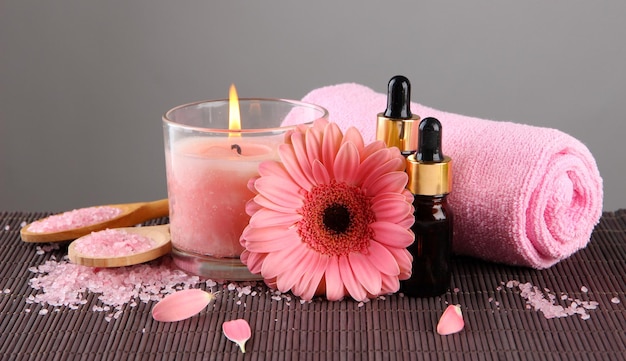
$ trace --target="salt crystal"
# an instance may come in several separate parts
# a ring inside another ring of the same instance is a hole
[[[148,237],[137,234],[116,229],[108,229],[98,232],[94,232],[75,241],[74,246],[77,253],[94,257],[109,257],[124,256],[141,253],[149,250],[154,247],[155,241]]]
[[[200,281],[198,276],[190,276],[175,267],[170,259],[166,258],[148,263],[120,268],[110,268],[98,269],[69,263],[66,258],[59,262],[49,260],[37,267],[30,267],[30,271],[38,275],[28,281],[32,289],[41,290],[39,294],[29,296],[25,303],[48,304],[54,306],[80,306],[87,303],[86,296],[87,292],[99,294],[98,300],[102,305],[93,305],[92,312],[105,312],[105,310],[115,310],[113,317],[121,311],[123,305],[140,301],[145,303],[163,298],[162,289],[173,291],[175,285],[183,284],[186,288],[194,286]],[[110,320],[110,316],[104,319]]]
[[[20,224],[20,227],[23,227],[27,225],[27,222],[26,221],[22,221]]]
[[[40,316],[41,315],[45,315],[49,312],[48,311],[47,309],[42,309],[38,312]]]
[[[588,288],[584,286],[582,286],[581,289],[582,292],[586,293],[588,292]]]
[[[57,232],[84,227],[103,222],[113,219],[120,215],[122,211],[120,208],[107,206],[97,206],[78,209],[54,215],[34,222],[28,227],[28,231],[36,233]]]
[[[619,304],[621,302],[619,298],[617,297],[613,297],[611,300],[612,303],[615,304]]]
[[[519,285],[519,282],[517,281],[509,281],[506,283],[506,287],[509,288],[511,288],[515,287]]]
[[[206,285],[209,287],[215,287],[217,284],[214,280],[210,279],[206,281]]]
[[[237,286],[237,285],[233,283],[229,283],[231,284],[228,284],[227,288],[229,291],[233,291],[236,290]]]
[[[581,318],[585,320],[591,317],[586,310],[591,310],[596,309],[599,303],[595,301],[584,301],[577,299],[572,300],[564,293],[558,298],[562,301],[571,301],[567,307],[556,303],[557,297],[547,288],[543,288],[543,292],[537,287],[528,282],[523,284],[516,281],[509,281],[506,287],[513,288],[516,283],[522,297],[527,301],[526,309],[534,309],[543,313],[544,317],[548,319],[552,318],[565,317],[577,314],[581,315]],[[587,292],[586,287],[583,286],[582,291]]]
[[[4,228],[5,231],[9,231],[10,229],[10,225],[6,225]]]
[[[5,294],[8,294],[12,291],[8,288],[7,288],[3,290],[4,295]]]
[[[461,290],[457,287],[458,288],[454,288],[453,291],[455,293],[461,292],[459,291]]]

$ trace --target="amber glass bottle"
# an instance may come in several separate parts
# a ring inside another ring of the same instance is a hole
[[[415,195],[413,204],[415,208],[415,222],[412,229],[415,235],[415,241],[408,249],[413,256],[412,278],[402,283],[402,291],[405,295],[421,297],[437,296],[446,292],[450,284],[450,262],[452,242],[452,214],[447,203],[446,195],[431,196]]]
[[[452,248],[453,226],[453,216],[447,201],[447,196],[451,190],[451,159],[443,155],[441,151],[441,124],[436,118],[426,118],[419,124],[419,132],[418,151],[407,158],[407,172],[409,176],[408,189],[415,195],[413,200],[415,222],[411,229],[415,235],[415,241],[408,249],[413,256],[412,275],[410,279],[401,282],[401,290],[405,295],[419,297],[437,296],[446,292],[450,285],[450,263]]]

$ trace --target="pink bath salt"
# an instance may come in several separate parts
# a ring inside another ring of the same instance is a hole
[[[96,206],[72,210],[51,216],[34,222],[29,226],[28,231],[36,233],[59,232],[88,226],[111,220],[120,215],[122,211],[120,208],[107,206]]]
[[[578,299],[572,299],[565,294],[558,298],[563,304],[557,303],[557,298],[555,294],[551,293],[549,289],[545,288],[543,292],[537,287],[528,282],[526,283],[521,283],[517,281],[509,281],[506,286],[510,288],[516,287],[520,290],[520,295],[527,301],[527,309],[529,305],[537,311],[541,311],[546,319],[565,317],[579,315],[581,319],[586,320],[591,318],[587,310],[592,310],[596,309],[599,303],[595,301],[585,301]],[[587,288],[583,286],[583,289]],[[547,298],[545,293],[547,293]]]
[[[75,241],[74,250],[84,256],[99,257],[111,257],[126,256],[147,251],[154,247],[156,242],[150,238],[137,234],[115,229],[109,229],[92,233]]]
[[[98,300],[103,306],[94,307],[91,311],[108,312],[110,318],[115,319],[120,316],[124,305],[129,304],[147,303],[160,300],[166,295],[182,289],[194,287],[200,282],[199,277],[187,274],[174,266],[170,258],[163,258],[149,263],[117,268],[95,268],[69,263],[66,257],[62,261],[49,260],[39,266],[28,269],[36,275],[29,280],[29,285],[40,293],[29,296],[26,300],[26,304],[39,304],[43,306],[49,305],[54,307],[65,306],[71,309],[77,309],[81,306],[88,303],[87,297],[89,293],[98,294]]]

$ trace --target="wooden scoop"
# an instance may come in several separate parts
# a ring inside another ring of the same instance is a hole
[[[68,248],[68,255],[71,262],[77,264],[93,267],[119,267],[132,265],[147,262],[158,258],[169,253],[172,249],[170,238],[169,225],[160,225],[156,226],[130,227],[117,228],[117,230],[141,235],[152,239],[155,243],[152,248],[143,252],[121,256],[109,257],[98,257],[86,254],[78,253],[75,248],[77,242],[88,236],[85,236],[77,239],[70,244]]]
[[[111,207],[121,208],[122,212],[116,217],[106,221],[78,228],[55,232],[31,232],[28,230],[32,222],[21,229],[21,237],[24,242],[35,243],[42,243],[68,241],[91,233],[109,228],[127,227],[135,225],[151,219],[167,216],[169,213],[169,204],[168,199],[156,200],[158,201],[121,204],[107,205]]]

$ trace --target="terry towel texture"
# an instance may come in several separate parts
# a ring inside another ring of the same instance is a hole
[[[602,212],[602,181],[593,156],[584,144],[559,130],[506,122],[486,120],[439,111],[412,102],[412,111],[422,118],[435,117],[441,121],[443,128],[443,153],[453,158],[453,179],[452,192],[448,198],[454,214],[454,238],[453,249],[456,254],[467,255],[491,261],[540,269],[549,267],[586,246]],[[375,139],[376,116],[386,108],[386,96],[360,84],[348,83],[315,89],[302,99],[328,108],[330,120],[336,123],[345,131],[350,125],[360,130],[367,144]]]

